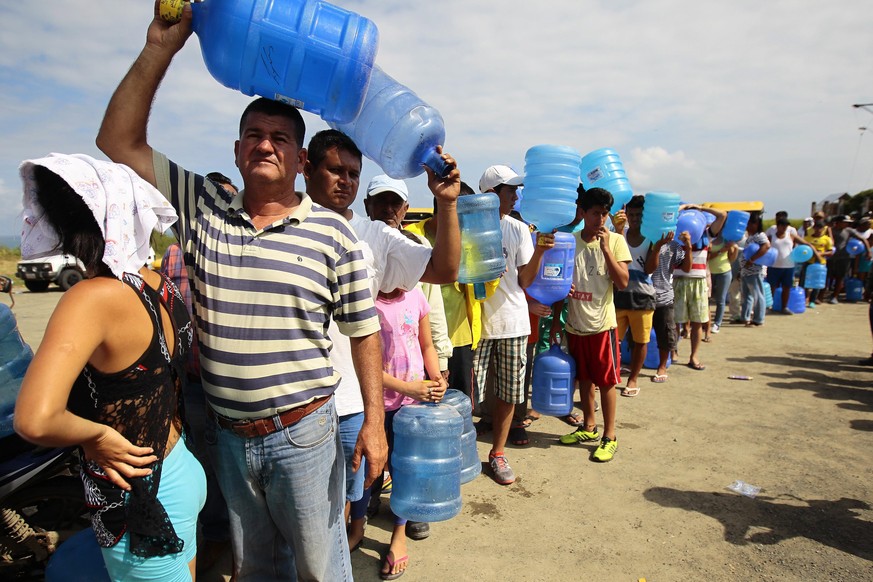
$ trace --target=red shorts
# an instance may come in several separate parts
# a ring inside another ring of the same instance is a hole
[[[577,379],[581,382],[589,381],[599,388],[603,389],[621,384],[620,371],[620,360],[619,345],[616,339],[616,331],[612,329],[591,335],[580,336],[567,332],[567,338],[569,353],[575,360],[577,369]]]

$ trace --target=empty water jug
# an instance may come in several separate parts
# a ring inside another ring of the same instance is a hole
[[[792,313],[799,314],[803,313],[806,308],[806,297],[805,290],[802,288],[794,285],[791,289],[788,302],[788,308]]]
[[[649,369],[658,369],[660,365],[660,355],[655,332],[653,328],[650,333],[650,337],[644,362],[643,367]],[[632,360],[632,347],[630,343],[630,330],[625,335],[620,344],[620,359],[622,364],[630,365]],[[668,353],[666,367],[669,368],[672,363],[671,355]]]
[[[447,167],[435,148],[445,143],[445,129],[443,119],[437,110],[420,99],[414,92],[385,73],[378,66],[374,66],[365,98],[359,114],[353,120],[344,123],[328,122],[331,127],[348,135],[366,156],[378,164],[386,174],[396,179],[412,178],[422,173],[425,164],[439,175],[446,175]]]
[[[586,190],[597,187],[605,189],[611,193],[614,200],[611,212],[616,212],[624,207],[634,195],[619,155],[614,149],[603,148],[592,151],[581,158],[580,166],[581,182]]]
[[[553,344],[550,349],[536,356],[533,363],[531,383],[531,405],[533,409],[542,414],[552,416],[563,416],[569,414],[573,407],[574,382],[576,375],[576,365],[574,359],[563,351],[559,345]]]
[[[862,301],[863,297],[863,290],[864,284],[860,279],[853,277],[848,277],[845,282],[845,293],[846,301],[851,302],[855,302]]]
[[[440,402],[454,407],[463,418],[464,424],[461,440],[462,466],[460,482],[464,484],[473,480],[481,473],[481,463],[478,455],[476,433],[472,418],[472,403],[471,398],[458,389],[448,389]]]
[[[856,256],[866,251],[866,247],[862,241],[856,238],[850,238],[846,244],[846,252],[851,256]]]
[[[527,150],[525,157],[524,196],[521,205],[521,214],[526,222],[536,225],[537,229],[542,232],[550,232],[556,228],[570,223],[575,217],[576,209],[577,191],[580,179],[580,154],[572,147],[553,145],[538,145]]]
[[[746,230],[750,216],[748,212],[736,210],[730,210],[727,214],[721,233],[723,239],[728,242],[735,242],[742,239]]]
[[[755,261],[762,266],[770,267],[774,264],[778,258],[778,250],[774,247],[770,247],[764,254]]]
[[[506,270],[505,257],[503,251],[499,209],[500,200],[495,193],[484,193],[458,197],[457,210],[461,240],[461,255],[457,279],[458,282],[475,284],[488,282],[498,278]]]
[[[804,280],[804,287],[808,289],[824,289],[826,284],[827,270],[825,264],[816,263],[808,265]]]
[[[32,350],[24,341],[18,331],[15,318],[10,308],[4,304],[0,304],[0,439],[13,434],[13,416],[15,404],[22,381],[33,356]]]
[[[679,213],[680,199],[678,194],[671,192],[650,192],[645,195],[641,228],[641,234],[650,241],[657,241],[669,232],[675,232]]]
[[[683,232],[689,232],[691,243],[693,245],[697,244],[701,238],[707,225],[704,213],[696,210],[682,210],[679,214],[676,226],[676,232],[680,234]]]
[[[772,291],[769,283],[765,281],[763,284],[765,303],[765,308],[772,308],[774,300]]]
[[[760,245],[758,243],[750,242],[746,246],[743,250],[743,256],[746,261],[750,260],[760,249]]]
[[[797,245],[792,251],[791,258],[797,263],[806,263],[811,259],[813,255],[813,251],[811,246],[807,245]]]
[[[459,513],[462,505],[460,489],[460,477],[462,466],[461,439],[465,422],[456,408],[447,404],[426,403],[403,406],[393,418],[394,446],[391,458],[393,486],[391,497],[391,509],[398,516],[408,520],[428,523],[448,520]]]
[[[223,85],[249,95],[260,95],[274,100],[286,102],[319,115],[327,121],[343,122],[352,120],[361,108],[378,47],[378,32],[375,24],[362,16],[320,0],[210,0],[192,3],[194,31],[198,36],[204,61],[211,75]]]
[[[543,254],[540,268],[534,280],[526,290],[527,294],[532,298],[545,305],[551,305],[557,301],[565,299],[569,293],[573,279],[575,256],[575,236],[569,233],[555,232],[555,246]],[[535,231],[532,235],[536,246],[537,233]]]

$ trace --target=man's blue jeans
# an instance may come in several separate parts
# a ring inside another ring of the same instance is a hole
[[[730,270],[724,273],[712,275],[712,298],[716,304],[716,309],[713,323],[721,327],[723,320],[728,291],[731,282],[732,274]]]
[[[234,556],[238,570],[236,578],[237,582],[279,580],[353,580],[344,524],[345,481],[343,456],[333,398],[329,402],[294,425],[263,437],[243,438],[211,421],[207,435],[220,485],[228,505]]]
[[[742,276],[742,309],[741,316],[743,321],[747,322],[752,321],[758,324],[763,324],[766,306],[763,285],[763,278],[761,274]]]

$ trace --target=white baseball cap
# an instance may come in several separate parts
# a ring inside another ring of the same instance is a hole
[[[513,169],[505,165],[494,165],[486,169],[479,181],[479,190],[483,193],[493,189],[502,184],[513,186],[519,186],[523,184],[524,178],[516,173]]]
[[[366,197],[372,197],[384,192],[393,192],[399,195],[404,201],[408,201],[408,190],[404,181],[395,179],[383,174],[374,177],[368,185],[367,190]]]

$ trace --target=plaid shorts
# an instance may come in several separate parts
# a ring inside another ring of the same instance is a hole
[[[495,370],[496,374],[495,391],[496,397],[505,402],[515,404],[524,403],[524,377],[527,358],[526,351],[528,335],[513,338],[481,339],[474,353],[473,358],[473,369],[477,392],[476,401],[480,403],[485,400],[486,382],[486,376],[492,355],[496,357]]]
[[[705,278],[679,277],[674,279],[674,295],[675,323],[682,323],[692,322],[697,323],[704,323],[709,321],[708,289]]]

